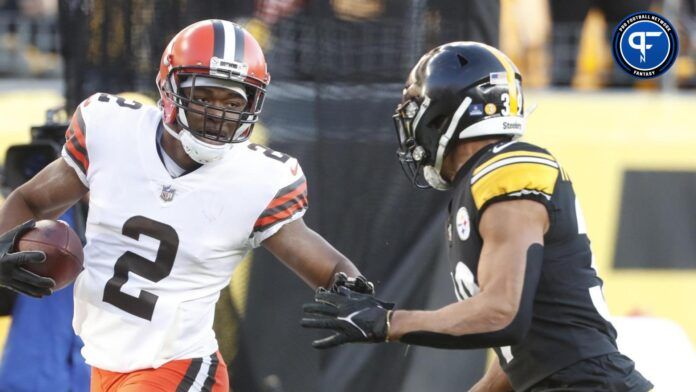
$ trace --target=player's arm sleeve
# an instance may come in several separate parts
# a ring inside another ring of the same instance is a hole
[[[474,170],[471,180],[471,193],[480,216],[488,206],[499,201],[522,199],[528,199],[542,203],[546,208],[551,219],[554,213],[554,208],[551,201],[561,170],[554,157],[547,153],[527,151],[516,151],[494,157],[480,165]]]
[[[519,344],[527,334],[531,325],[534,300],[540,276],[543,259],[543,246],[534,244],[528,249],[523,288],[517,313],[511,322],[502,329],[484,333],[467,334],[458,336],[427,331],[417,331],[404,334],[400,339],[402,343],[448,349],[474,349],[507,346]]]
[[[284,186],[276,192],[272,200],[271,200],[255,222],[250,240],[252,247],[258,247],[266,239],[273,235],[284,225],[302,217],[308,208],[307,185],[307,181],[299,165],[296,160],[293,159],[285,165],[290,167],[291,176],[289,182],[284,182]]]
[[[77,175],[85,186],[89,188],[87,174],[89,167],[89,156],[87,146],[87,130],[82,108],[84,104],[80,104],[74,113],[65,135],[66,139],[61,154],[66,163],[75,170]]]

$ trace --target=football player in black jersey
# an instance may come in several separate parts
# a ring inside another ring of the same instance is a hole
[[[648,391],[653,387],[616,348],[616,332],[610,322],[602,291],[602,280],[597,276],[582,213],[566,171],[547,150],[518,140],[525,128],[525,114],[520,73],[510,59],[493,47],[471,42],[456,42],[438,47],[424,55],[410,73],[394,116],[399,140],[398,156],[407,174],[417,186],[452,191],[447,230],[452,277],[459,302],[431,311],[402,310],[368,295],[341,288],[338,292],[318,290],[314,303],[305,305],[304,327],[329,329],[333,335],[314,342],[314,347],[325,348],[349,342],[380,342],[389,341],[451,349],[494,348],[499,359],[472,389],[476,391]]]

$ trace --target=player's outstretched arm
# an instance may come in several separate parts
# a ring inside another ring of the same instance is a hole
[[[315,299],[316,303],[305,306],[305,317],[301,322],[304,327],[326,329],[335,333],[331,337],[313,342],[316,348],[325,348],[348,342],[372,342],[400,340],[405,343],[443,348],[479,348],[512,345],[518,343],[526,334],[531,323],[532,307],[543,258],[543,236],[548,227],[548,217],[545,206],[527,199],[495,203],[485,211],[479,229],[485,243],[479,261],[479,293],[468,300],[454,303],[434,311],[423,311],[391,310],[389,304],[379,301],[372,301],[357,294],[345,295],[323,292],[318,292]]]
[[[334,282],[334,276],[338,273],[343,272],[349,277],[358,277],[360,273],[356,266],[322,237],[307,226],[301,218],[285,225],[276,233],[262,242],[263,246],[300,277],[311,287],[315,289],[319,287],[330,288]]]
[[[29,263],[42,263],[46,256],[41,252],[14,252],[17,238],[34,226],[34,220],[45,219],[56,219],[85,195],[88,191],[77,176],[74,170],[66,164],[62,158],[58,158],[29,181],[12,192],[0,208],[0,244],[0,285],[36,297],[50,294],[55,283],[49,278],[44,278],[27,271],[22,267]]]
[[[390,339],[400,340],[406,343],[448,348],[477,348],[503,346],[515,344],[525,336],[531,322],[533,300],[539,278],[543,256],[543,237],[548,227],[548,215],[545,207],[537,202],[526,199],[494,203],[484,211],[479,227],[484,244],[480,255],[478,271],[479,293],[466,300],[451,304],[435,311],[395,311],[391,323]]]

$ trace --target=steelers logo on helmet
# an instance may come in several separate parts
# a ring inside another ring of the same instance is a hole
[[[510,59],[496,48],[475,42],[453,42],[438,47],[425,54],[410,72],[403,90],[402,99],[393,116],[399,143],[397,155],[405,173],[417,187],[445,190],[452,186],[441,174],[445,153],[452,146],[463,140],[498,136],[519,137],[524,133],[525,115],[520,73]]]
[[[676,30],[670,22],[660,15],[652,12],[643,11],[628,16],[619,23],[614,32],[612,42],[612,53],[616,62],[624,71],[637,78],[654,78],[666,72],[674,63],[677,57],[679,44]]]

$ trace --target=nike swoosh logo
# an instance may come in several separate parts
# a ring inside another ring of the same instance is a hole
[[[298,170],[299,166],[297,162],[295,162],[295,165],[290,169],[293,176],[297,175]]]
[[[354,327],[359,331],[360,331],[363,336],[367,338],[368,334],[353,321],[353,317],[369,309],[362,309],[352,313],[346,317],[337,317],[338,320],[346,321]]]
[[[504,144],[495,146],[493,147],[492,151],[494,154],[497,153],[506,148],[510,145],[515,143],[518,141],[511,141]]]

